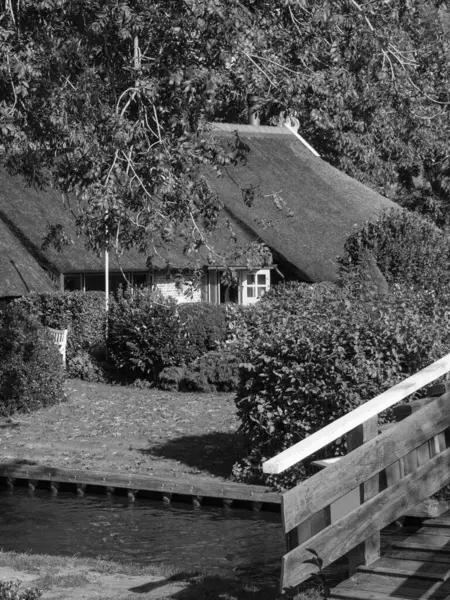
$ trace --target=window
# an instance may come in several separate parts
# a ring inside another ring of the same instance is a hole
[[[85,275],[85,291],[105,291],[105,277],[104,273],[96,274],[98,273],[90,273]]]
[[[243,298],[245,304],[253,303],[263,296],[270,287],[270,270],[261,270],[254,273],[247,273],[244,282],[244,293]]]
[[[219,285],[219,292],[220,304],[235,303],[236,305],[239,301],[239,291],[237,278],[235,274],[230,277],[228,272],[223,271],[218,271]]]
[[[142,286],[148,285],[150,284],[150,280],[146,272],[140,273],[135,272],[132,274],[133,280],[133,285]]]
[[[78,291],[83,290],[83,283],[81,274],[69,274],[64,276],[64,291]]]

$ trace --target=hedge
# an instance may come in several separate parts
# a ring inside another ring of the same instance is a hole
[[[103,292],[58,292],[60,293],[37,294],[33,293],[16,300],[15,304],[22,307],[30,314],[37,316],[41,323],[46,326],[58,329],[69,329],[69,333],[67,345],[67,356],[68,362],[82,350],[92,354],[99,353],[104,349],[106,320],[105,311],[105,296]]]
[[[166,366],[178,365],[180,358],[177,350],[179,334],[179,319],[176,300],[164,297],[160,292],[145,288],[125,289],[120,288],[114,300],[110,304],[108,332],[108,346],[110,358],[116,367],[132,376],[156,380],[158,374]]]
[[[27,314],[22,307],[11,305],[0,311],[0,354],[2,358],[0,362],[0,416],[9,416],[17,412],[28,412],[60,402],[64,398],[63,391],[64,371],[60,354],[50,335],[34,316]]]
[[[110,304],[108,345],[111,359],[118,369],[136,377],[143,377],[156,382],[159,375],[163,369],[169,369],[163,377],[166,386],[175,385],[170,376],[170,367],[179,367],[187,365],[217,347],[227,336],[227,321],[223,307],[202,303],[177,304],[176,300],[165,297],[157,290],[135,288],[135,289],[120,290]]]
[[[289,447],[447,353],[450,349],[450,324],[446,303],[437,301],[433,294],[394,287],[389,298],[378,300],[349,297],[338,286],[324,285],[291,284],[270,294],[250,311],[244,313],[239,336],[234,343],[234,350],[240,357],[240,382],[236,398],[236,405],[248,448],[248,458],[234,467],[234,475],[241,481],[262,481],[280,486],[291,486],[307,474],[303,466],[293,467],[285,475],[264,477],[261,470],[262,462]],[[327,452],[343,452],[343,445],[336,445]]]
[[[366,261],[368,256],[372,257],[389,285],[396,283],[411,286],[415,288],[433,290],[438,294],[450,284],[450,239],[449,235],[423,216],[403,210],[391,210],[384,213],[376,220],[367,222],[356,230],[346,241],[344,255],[339,260],[341,278],[344,282],[356,272]]]

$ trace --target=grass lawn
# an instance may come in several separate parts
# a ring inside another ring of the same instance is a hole
[[[230,477],[232,466],[239,456],[244,454],[242,438],[237,432],[238,422],[232,394],[216,393],[181,393],[88,383],[77,380],[67,380],[66,385],[67,402],[29,414],[21,414],[9,420],[0,420],[0,462],[25,460],[37,464],[78,469],[88,469],[129,473],[180,476],[188,474],[225,479]]]
[[[20,581],[24,587],[36,588],[43,590],[42,600],[130,600],[134,598],[145,600],[274,600],[279,597],[276,580],[271,579],[255,581],[238,576],[223,576],[182,572],[163,566],[152,565],[148,567],[142,567],[114,562],[80,558],[22,554],[0,551],[0,581]],[[322,597],[317,589],[310,589],[302,593],[298,600],[318,600]]]
[[[67,401],[55,406],[0,421],[0,462],[26,461],[30,463],[68,468],[181,477],[188,474],[225,480],[229,478],[233,464],[244,452],[243,441],[237,430],[239,425],[232,394],[214,393],[182,393],[89,383],[69,379],[66,383]],[[150,565],[145,567],[99,560],[13,553],[0,551],[0,580],[17,580],[30,587],[44,589],[43,599],[54,600],[127,600],[138,597],[143,600],[270,600],[278,598],[278,575],[256,580],[240,574],[222,575],[203,573],[185,573],[171,567]],[[303,592],[298,600],[320,600],[321,594],[314,588]]]

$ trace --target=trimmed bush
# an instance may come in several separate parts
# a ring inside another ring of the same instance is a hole
[[[103,370],[97,362],[86,350],[80,349],[75,355],[67,359],[67,373],[70,378],[75,378],[94,383],[103,382],[105,381],[105,375]]]
[[[236,356],[230,352],[226,351],[211,351],[200,357],[186,368],[183,383],[187,389],[204,392],[213,391],[218,391],[229,392],[237,389],[239,378],[239,365]]]
[[[103,292],[64,292],[49,294],[30,294],[16,301],[18,305],[24,308],[28,313],[36,316],[43,325],[58,329],[69,329],[67,345],[67,357],[68,365],[79,354],[87,353],[94,356],[104,354],[106,321],[105,310],[105,296]]]
[[[159,291],[154,291],[147,288],[119,289],[114,300],[110,302],[109,321],[109,332],[108,345],[110,358],[117,368],[135,377],[142,377],[155,380],[164,367],[180,365],[181,360],[179,338],[179,319],[176,300],[164,297]]]
[[[61,356],[51,336],[34,317],[26,313],[21,307],[12,305],[0,312],[0,355],[2,359],[0,363],[0,416],[9,416],[16,412],[28,412],[60,402],[63,398],[63,390],[64,372]]]
[[[249,454],[247,460],[235,466],[234,473],[239,480],[248,481],[259,480],[281,486],[292,486],[307,473],[302,465],[294,467],[281,476],[262,477],[261,463],[291,446],[450,351],[449,316],[445,303],[437,301],[432,294],[394,287],[389,297],[379,300],[349,297],[336,286],[296,284],[287,288],[285,301],[282,290],[273,293],[246,313],[246,323],[233,345],[241,360],[240,381],[236,403]],[[328,455],[343,451],[342,446],[337,445],[327,449]]]
[[[191,303],[179,304],[178,311],[180,318],[180,346],[179,351],[182,361],[187,364],[210,351],[217,349],[220,344],[227,338],[227,318],[224,306],[200,302],[202,303]]]
[[[158,380],[159,386],[164,390],[177,391],[183,388],[183,383],[185,375],[185,368],[181,367],[171,366],[163,369],[159,374]]]
[[[386,212],[375,221],[369,221],[350,235],[345,244],[345,255],[339,260],[341,277],[344,282],[351,278],[366,261],[368,254],[374,258],[379,269],[389,284],[398,283],[421,289],[431,289],[438,293],[450,283],[450,239],[447,233],[438,228],[434,223],[422,216],[406,211],[393,210]]]

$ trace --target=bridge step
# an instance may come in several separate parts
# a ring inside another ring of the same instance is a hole
[[[391,558],[397,560],[399,559],[408,560],[425,563],[431,560],[436,563],[440,563],[450,565],[450,555],[447,553],[433,553],[430,558],[430,551],[424,550],[398,549],[392,548],[383,553],[383,557]]]
[[[382,558],[367,566],[362,566],[358,567],[358,571],[367,573],[405,577],[411,578],[413,580],[419,579],[439,581],[446,581],[450,576],[450,560],[444,563],[437,563],[433,559],[433,554],[430,552],[430,562],[426,561],[421,561],[402,559]]]
[[[438,582],[434,581],[417,579],[413,581],[407,578],[387,576],[376,574],[357,573],[350,579],[341,583],[338,587],[331,589],[331,598],[343,600],[447,600],[450,593],[450,582]]]
[[[450,554],[450,537],[433,536],[423,535],[416,535],[418,536],[413,536],[403,541],[396,541],[391,544],[391,547],[415,550],[429,551],[433,553],[439,553]]]
[[[447,512],[447,514],[442,516],[438,518],[434,518],[428,519],[422,522],[422,527],[430,527],[434,528],[437,527],[445,529],[450,529],[450,516]]]
[[[424,522],[419,530],[414,531],[415,534],[420,535],[425,535],[445,537],[450,538],[450,527],[441,527],[430,521],[429,524],[425,525]]]
[[[357,573],[331,590],[330,598],[337,600],[450,600],[450,513],[449,515],[425,521],[417,531],[405,529],[393,538],[386,540],[388,545],[381,558],[370,565],[358,567]]]

